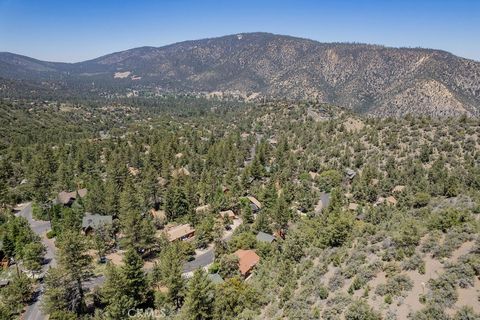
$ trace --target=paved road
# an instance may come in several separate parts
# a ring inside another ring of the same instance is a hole
[[[192,272],[197,269],[200,268],[204,267],[214,262],[215,257],[213,248],[211,248],[204,253],[196,257],[195,260],[190,261],[184,264],[183,273],[187,273]]]
[[[201,254],[196,256],[195,259],[184,264],[183,273],[191,273],[197,269],[205,267],[213,263],[215,258],[214,251],[214,247],[212,246],[205,252]],[[232,226],[231,230],[227,231],[222,238],[223,240],[228,242],[231,238],[235,229],[242,223],[242,218],[237,218]]]
[[[33,219],[32,214],[32,207],[31,203],[27,203],[17,215],[26,218],[34,232],[41,237],[42,243],[46,246],[45,263],[42,268],[42,273],[46,273],[51,266],[53,267],[56,265],[54,240],[46,238],[46,232],[51,229],[51,225],[49,221],[38,221]],[[44,284],[41,282],[35,294],[36,298],[29,306],[28,304],[26,311],[22,317],[22,319],[29,320],[43,320],[47,318],[42,312],[40,307],[42,296],[44,289]]]
[[[42,243],[46,246],[45,263],[42,268],[42,273],[45,274],[50,267],[56,267],[56,262],[55,255],[56,249],[54,239],[48,239],[45,233],[52,229],[49,221],[40,221],[33,219],[32,212],[32,207],[31,203],[28,203],[16,214],[27,219],[33,231],[40,236]],[[41,301],[44,290],[44,285],[42,281],[35,293],[35,299],[31,304],[27,306],[26,312],[23,314],[22,319],[27,320],[43,320],[47,318],[41,311]],[[90,289],[96,286],[102,285],[105,279],[104,275],[99,277],[93,278],[85,283],[85,287]]]

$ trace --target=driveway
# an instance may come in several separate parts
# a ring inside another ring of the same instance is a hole
[[[45,274],[52,265],[53,268],[56,264],[55,255],[55,247],[53,239],[47,239],[46,232],[51,229],[51,225],[49,221],[42,221],[34,220],[32,214],[32,203],[26,203],[17,214],[17,216],[24,217],[29,223],[32,229],[40,238],[46,249],[45,259],[45,263],[42,268],[42,273]],[[22,315],[22,319],[29,320],[42,320],[47,318],[42,312],[40,307],[44,286],[43,282],[41,282],[35,294],[35,299],[31,304],[27,306],[25,313]]]
[[[188,274],[192,272],[197,269],[206,267],[214,262],[215,257],[214,252],[214,245],[209,246],[207,250],[195,256],[195,259],[184,264],[183,273]],[[235,229],[242,224],[242,220],[243,219],[239,218],[234,220],[231,229],[225,232],[222,238],[223,240],[228,242],[231,238]]]

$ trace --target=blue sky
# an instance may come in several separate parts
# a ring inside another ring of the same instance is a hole
[[[140,46],[160,46],[180,41],[245,32],[262,31],[303,37],[325,42],[359,42],[408,47],[426,47],[446,50],[458,55],[480,61],[480,0],[374,0],[368,1],[336,0],[320,1],[298,0],[294,1],[270,0],[215,1],[211,0],[82,0],[0,0],[0,50],[22,54],[44,60],[72,62],[94,58],[104,54]]]

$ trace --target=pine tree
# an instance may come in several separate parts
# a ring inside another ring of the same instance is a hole
[[[133,299],[138,306],[147,301],[148,296],[148,290],[146,277],[144,271],[142,270],[143,266],[143,262],[141,258],[133,248],[131,248],[125,253],[124,262],[125,263],[122,267],[121,271],[123,275],[124,281],[125,293],[128,297]]]
[[[214,288],[203,269],[199,269],[194,272],[192,279],[190,279],[183,309],[185,319],[192,320],[207,320],[213,318],[214,294]]]
[[[154,270],[154,281],[161,285],[166,286],[168,289],[167,297],[170,303],[174,305],[176,308],[180,308],[183,302],[184,292],[184,279],[182,278],[183,266],[183,254],[178,245],[174,244],[166,248],[162,253],[160,259],[160,263],[155,265]]]
[[[45,252],[45,248],[41,242],[37,241],[36,242],[32,242],[28,244],[24,247],[23,254],[23,263],[25,267],[29,270],[33,271],[37,271],[41,270],[41,264],[43,260]]]
[[[143,209],[140,205],[136,190],[131,179],[127,179],[124,190],[121,194],[120,199],[120,224],[126,240],[126,245],[134,247],[139,252],[143,252],[148,249],[150,249],[150,246],[155,244],[155,237],[154,239],[155,230],[153,222],[149,216],[145,216],[141,213]]]
[[[75,230],[64,230],[62,234],[57,238],[56,245],[58,249],[58,263],[61,268],[65,270],[66,274],[76,286],[76,289],[79,295],[79,302],[77,312],[83,311],[84,305],[84,300],[83,281],[87,280],[91,275],[91,267],[92,258],[87,252],[88,246],[84,237],[80,233]]]
[[[126,294],[125,285],[126,282],[125,275],[119,268],[108,263],[106,271],[106,280],[101,290],[101,296],[102,302],[106,304],[105,310],[111,319],[121,319],[126,317],[129,310],[134,308],[136,304],[134,299]]]
[[[277,230],[281,231],[286,229],[288,225],[288,222],[291,216],[291,213],[287,203],[282,194],[277,200],[276,203],[273,215],[275,224]]]

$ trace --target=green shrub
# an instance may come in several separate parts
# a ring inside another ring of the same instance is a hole
[[[443,232],[447,232],[451,228],[462,224],[470,220],[470,216],[467,212],[457,209],[449,208],[443,211],[433,214],[429,222],[430,229],[435,230],[440,230]]]
[[[345,313],[345,320],[381,320],[381,315],[370,307],[365,301],[361,300],[357,300],[351,305],[350,305]]]
[[[325,286],[321,285],[318,289],[318,293],[317,291],[318,297],[322,300],[323,300],[327,299],[329,295],[329,291],[328,290]]]
[[[453,320],[476,320],[480,319],[480,314],[475,312],[471,306],[462,306],[455,314],[455,315],[453,318]]]
[[[336,170],[329,170],[322,172],[318,177],[318,185],[321,191],[330,192],[332,188],[338,187],[339,186],[342,179],[342,174]]]
[[[413,207],[417,208],[421,208],[422,207],[427,206],[430,201],[431,197],[430,194],[423,192],[419,192],[415,194],[413,201]]]
[[[424,271],[425,267],[425,263],[421,257],[417,254],[415,254],[406,260],[402,262],[401,266],[403,270],[418,270],[421,274],[420,270],[423,269]]]
[[[447,274],[443,274],[440,278],[436,279],[431,279],[428,283],[430,290],[427,296],[427,301],[431,302],[432,304],[444,307],[450,307],[458,300],[458,295],[455,284],[455,279]]]
[[[388,304],[391,304],[393,300],[392,301],[392,296],[388,294],[384,297],[384,302]]]
[[[435,305],[429,305],[423,309],[413,314],[410,318],[412,320],[450,320],[450,319],[439,306]]]
[[[413,283],[409,277],[405,275],[399,274],[387,279],[387,284],[379,284],[376,289],[375,293],[382,296],[389,295],[393,297],[400,296],[405,292],[410,291],[413,287]]]
[[[55,237],[56,235],[54,231],[53,230],[50,230],[46,233],[46,237],[49,239],[51,239]]]

